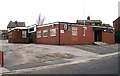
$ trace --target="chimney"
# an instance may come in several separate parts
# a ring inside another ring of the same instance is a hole
[[[11,24],[13,22],[11,21],[8,23]]]
[[[87,20],[90,20],[90,16],[89,17],[88,15]]]
[[[18,22],[16,20],[15,22],[15,26],[17,27],[18,26]]]

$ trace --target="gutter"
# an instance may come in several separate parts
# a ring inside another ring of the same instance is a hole
[[[59,24],[59,45],[61,45],[60,42],[60,21]]]

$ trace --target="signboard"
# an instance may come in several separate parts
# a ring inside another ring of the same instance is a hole
[[[85,29],[83,30],[87,30],[87,27],[86,26],[82,27]]]
[[[64,30],[68,30],[68,24],[64,24]]]
[[[99,28],[95,27],[92,29],[97,30],[104,30],[104,28]]]
[[[113,30],[111,29],[105,29],[102,31],[107,32],[113,32]]]
[[[62,33],[64,33],[64,30],[59,31]]]

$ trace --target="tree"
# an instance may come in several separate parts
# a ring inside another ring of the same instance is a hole
[[[44,16],[42,19],[41,14],[39,14],[38,19],[37,18],[36,22],[39,27],[39,25],[43,25],[45,18]]]

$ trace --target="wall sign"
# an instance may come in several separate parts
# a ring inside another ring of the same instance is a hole
[[[82,27],[85,29],[83,30],[87,30],[87,27],[86,26]]]
[[[64,33],[64,30],[60,30],[61,33]]]
[[[64,30],[68,30],[68,24],[64,24]]]

